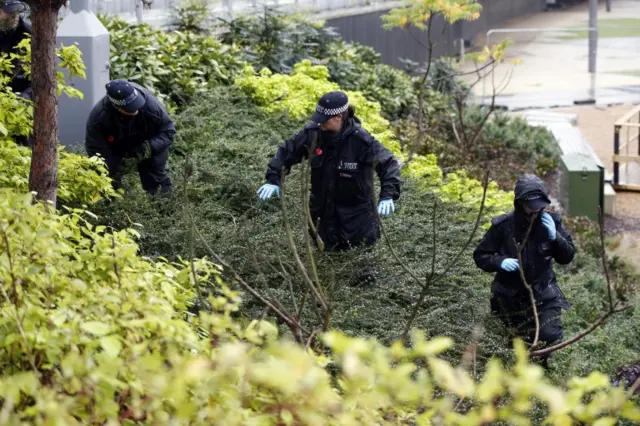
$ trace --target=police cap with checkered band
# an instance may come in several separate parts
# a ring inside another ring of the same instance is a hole
[[[0,9],[7,13],[13,13],[24,12],[26,8],[24,3],[20,1],[16,0],[0,0]]]
[[[126,80],[119,79],[117,80],[113,80],[106,84],[107,96],[110,102],[115,106],[121,108],[127,112],[133,113],[137,111],[145,105],[146,101],[145,97],[131,84]]]
[[[338,91],[333,91],[323,95],[316,106],[316,109],[311,118],[312,121],[321,125],[331,118],[347,111],[348,107],[348,97],[344,92]]]

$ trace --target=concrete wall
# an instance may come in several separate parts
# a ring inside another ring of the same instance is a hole
[[[400,58],[406,58],[420,63],[425,61],[427,56],[426,50],[416,39],[426,44],[427,32],[415,29],[407,30],[396,29],[386,31],[382,27],[383,22],[381,18],[389,10],[378,10],[360,14],[349,14],[328,18],[325,24],[336,29],[346,41],[354,41],[372,47],[380,53],[384,63],[403,68]],[[434,50],[434,56],[455,56],[460,50],[460,44],[459,39],[471,40],[480,33],[485,34],[489,29],[497,28],[506,21],[520,16],[545,10],[547,0],[479,0],[483,7],[480,18],[476,21],[460,22],[443,29],[445,25],[443,18],[434,19],[431,31],[432,39],[440,39]]]

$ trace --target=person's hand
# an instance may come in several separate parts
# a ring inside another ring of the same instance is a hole
[[[277,185],[269,184],[267,183],[260,187],[257,192],[259,198],[263,200],[269,199],[269,198],[273,196],[274,192],[279,198],[279,186]]]
[[[553,241],[554,240],[555,240],[557,236],[557,232],[555,223],[553,219],[549,213],[545,212],[544,212],[541,219],[543,224],[547,230],[549,239]]]
[[[500,266],[501,268],[502,269],[508,272],[512,272],[518,270],[519,268],[519,264],[517,259],[512,258],[508,258],[503,260]]]
[[[392,199],[384,199],[379,202],[378,209],[378,213],[384,216],[388,216],[389,215],[393,212],[395,211],[395,206]]]

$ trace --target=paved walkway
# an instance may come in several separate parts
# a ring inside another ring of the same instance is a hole
[[[496,100],[498,105],[510,109],[538,107],[543,108],[559,106],[569,106],[591,99],[591,75],[588,71],[588,41],[587,32],[555,32],[491,34],[489,42],[493,44],[506,38],[513,40],[514,44],[508,48],[508,58],[521,60],[519,65],[504,64],[497,67],[493,77],[477,84],[473,92],[480,102],[489,102],[495,84],[500,92]],[[599,41],[598,39],[595,87],[597,104],[628,103],[640,103],[640,0],[622,0],[613,2],[612,12],[606,13],[604,1],[600,5],[598,15]],[[586,28],[588,24],[588,3],[567,9],[544,12],[515,20],[501,27],[509,29],[538,28],[549,30],[561,28]],[[486,38],[483,33],[474,40],[476,45],[485,45]],[[472,65],[466,64],[465,71],[473,70]],[[471,81],[473,76],[466,78]]]

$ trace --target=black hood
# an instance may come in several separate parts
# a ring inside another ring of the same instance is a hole
[[[517,209],[520,204],[520,201],[524,200],[527,195],[537,194],[541,195],[546,201],[551,202],[546,192],[544,182],[538,177],[532,174],[526,174],[519,177],[516,183],[514,191],[515,198],[514,202]]]

